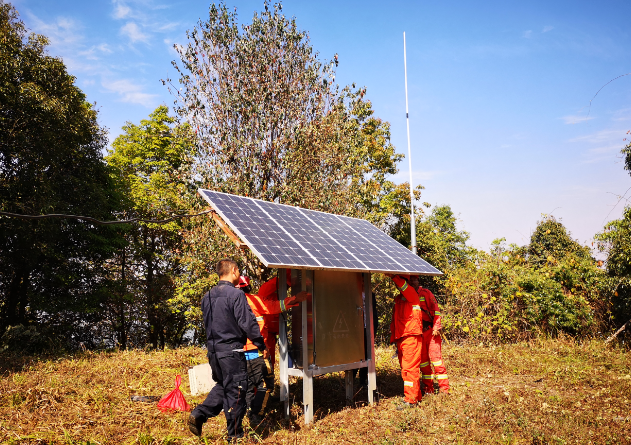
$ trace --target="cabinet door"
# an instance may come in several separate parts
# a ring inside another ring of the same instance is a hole
[[[361,273],[317,270],[314,273],[313,311],[315,324],[315,364],[320,367],[339,365],[357,362],[365,359],[363,303],[362,298],[363,281]]]

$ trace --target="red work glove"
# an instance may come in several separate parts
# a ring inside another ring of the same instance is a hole
[[[300,303],[311,297],[311,294],[305,291],[302,291],[296,295],[285,298],[284,303],[286,308],[297,306]]]

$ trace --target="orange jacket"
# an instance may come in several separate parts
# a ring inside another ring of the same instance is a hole
[[[277,292],[278,286],[278,280],[275,276],[274,278],[264,283],[260,288],[258,294],[261,298],[267,301],[278,301],[278,296]],[[275,336],[279,331],[279,317],[277,312],[273,314],[263,314],[263,319],[267,334],[262,336],[270,335]],[[274,353],[271,350],[270,353]]]
[[[408,284],[406,279],[398,275],[392,278],[394,282],[400,291],[400,295],[395,296],[395,304],[393,310],[392,321],[390,327],[391,333],[390,342],[392,343],[404,337],[412,335],[422,335],[421,310],[419,296],[415,290]]]
[[[435,297],[432,292],[425,288],[419,287],[418,293],[420,301],[422,312],[422,320],[428,322],[432,322],[433,317],[433,329],[438,330],[442,329],[441,319],[441,315],[440,308]]]
[[[274,277],[263,284],[260,288],[258,294],[261,298],[270,301],[274,301],[278,300],[278,278]],[[277,313],[275,314],[267,314],[263,315],[265,324],[270,336],[274,336],[279,333],[279,317]],[[287,287],[291,287],[291,270],[288,269],[286,274],[287,280]]]
[[[264,315],[279,314],[286,309],[283,301],[277,300],[264,299],[257,295],[250,294],[246,293],[247,300],[257,320],[263,339],[265,339],[270,335],[267,327],[264,321]],[[254,350],[258,348],[248,339],[247,343],[244,347],[244,350]]]

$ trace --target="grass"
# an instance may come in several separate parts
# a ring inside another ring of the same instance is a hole
[[[597,341],[578,343],[566,338],[508,345],[444,345],[444,353],[451,384],[451,395],[427,397],[419,408],[397,411],[403,389],[398,363],[392,356],[393,348],[379,348],[377,356],[379,404],[368,406],[366,391],[358,390],[352,407],[346,406],[343,373],[317,377],[314,382],[316,421],[312,426],[304,426],[301,414],[301,381],[294,379],[290,389],[293,402],[289,421],[280,416],[278,402],[273,403],[264,423],[254,431],[245,423],[249,443],[324,444],[521,444],[631,444],[631,352]],[[206,361],[205,353],[197,347],[157,352],[137,351],[85,353],[46,359],[0,355],[0,443],[7,444],[175,444],[223,443],[225,421],[222,415],[205,424],[201,440],[191,435],[184,424],[188,413],[160,413],[154,404],[131,402],[129,395],[164,395],[173,389],[176,373],[183,375],[182,389],[190,405],[198,404],[203,398],[188,395],[187,367]]]

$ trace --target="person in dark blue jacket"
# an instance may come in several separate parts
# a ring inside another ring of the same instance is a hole
[[[240,272],[236,261],[225,259],[218,262],[216,269],[220,282],[203,296],[201,305],[207,340],[208,357],[212,372],[212,378],[216,383],[202,404],[198,405],[189,416],[188,425],[191,432],[197,436],[201,436],[202,425],[210,418],[217,416],[223,409],[226,418],[229,442],[243,437],[242,421],[246,411],[246,396],[248,385],[247,364],[243,350],[248,338],[258,349],[259,353],[266,358],[268,354],[258,324],[243,292],[234,286],[239,283]]]

